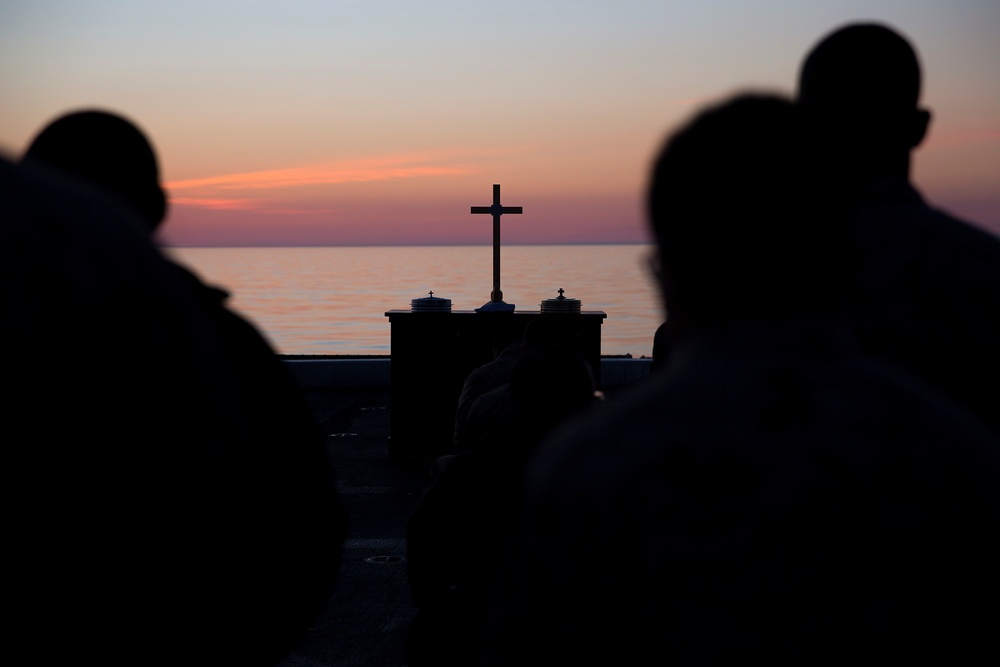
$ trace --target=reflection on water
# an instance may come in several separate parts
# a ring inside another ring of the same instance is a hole
[[[433,294],[452,300],[453,310],[472,310],[489,301],[492,284],[492,248],[488,246],[445,247],[173,248],[167,252],[200,275],[205,281],[228,289],[232,295],[230,305],[257,325],[281,354],[389,354],[390,329],[386,310],[408,309],[411,299]],[[653,334],[662,317],[655,290],[647,272],[645,258],[650,247],[643,245],[594,245],[586,246],[505,246],[501,254],[503,300],[521,310],[538,310],[542,300],[556,297],[558,288],[565,288],[566,296],[581,300],[583,310],[600,310],[608,313],[602,328],[602,355],[650,356]]]

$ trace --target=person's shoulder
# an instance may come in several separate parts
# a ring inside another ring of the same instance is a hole
[[[997,299],[988,295],[995,293],[1000,297],[1000,237],[975,224],[929,204],[909,182],[867,193],[855,212],[855,240],[863,254],[876,261],[870,266],[881,275],[895,271],[910,274],[904,283],[913,286],[915,275],[923,289],[933,293],[947,293],[957,290],[981,295],[976,299]]]
[[[938,226],[947,229],[956,242],[975,256],[990,262],[1000,271],[1000,237],[981,226],[957,217],[941,209],[928,206],[928,215]]]
[[[924,248],[933,272],[944,282],[948,274],[961,285],[968,301],[977,303],[990,302],[995,304],[1000,303],[1000,238],[981,227],[925,203],[919,221],[925,239]]]
[[[932,237],[935,243],[946,243],[945,248],[954,247],[960,248],[976,255],[996,258],[1000,256],[1000,237],[988,231],[981,226],[957,216],[943,209],[928,203],[918,190],[909,184],[899,201],[899,208],[912,224],[919,225],[918,229]]]
[[[956,234],[979,241],[987,241],[993,244],[1000,244],[1000,237],[972,221],[963,218],[952,213],[939,206],[930,203],[914,189],[918,204],[916,208],[921,211],[926,219],[951,231]]]
[[[513,404],[509,382],[504,382],[483,392],[472,401],[469,410],[469,419],[488,418],[502,412],[507,412],[513,409]]]
[[[597,404],[587,411],[562,423],[543,441],[530,467],[531,476],[539,478],[598,477],[603,478],[621,472],[618,468],[623,465],[639,465],[664,453],[663,442],[669,431],[664,427],[672,421],[671,415],[681,406],[674,380],[664,374],[659,377],[652,377],[611,404]]]
[[[517,357],[511,359],[505,356],[500,356],[472,370],[464,382],[466,389],[480,394],[493,388],[509,379],[510,372]]]

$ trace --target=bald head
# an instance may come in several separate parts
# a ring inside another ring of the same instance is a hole
[[[165,214],[165,195],[159,183],[158,163],[153,148],[142,132],[131,122],[115,114],[98,110],[83,110],[69,113],[58,118],[44,128],[31,143],[24,156],[24,161],[39,163],[69,174],[101,189],[131,206],[153,230],[159,225]]]
[[[928,112],[918,107],[921,84],[921,71],[917,54],[906,38],[887,26],[874,23],[857,23],[841,27],[821,39],[805,58],[800,72],[797,102],[815,121],[828,140],[828,146],[838,146],[866,160],[866,165],[878,170],[888,165],[896,171],[908,170],[908,153],[923,140],[930,117]]]
[[[916,53],[906,39],[888,27],[877,24],[851,24],[835,30],[820,41],[807,56],[800,72],[798,100],[802,105],[843,108],[860,107],[901,111],[915,109],[919,98],[921,73]]]

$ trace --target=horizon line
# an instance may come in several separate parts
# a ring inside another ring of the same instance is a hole
[[[161,249],[196,249],[203,248],[208,249],[231,248],[245,249],[252,248],[337,248],[398,247],[491,247],[491,244],[457,243],[358,243],[336,244],[266,244],[234,245],[197,244],[193,245],[169,244],[157,244]],[[566,241],[567,242],[547,243],[538,242],[530,243],[506,243],[500,247],[552,246],[637,245],[654,245],[653,241],[610,241],[606,242]]]

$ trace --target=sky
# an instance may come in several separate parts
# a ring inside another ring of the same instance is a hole
[[[801,58],[824,34],[849,21],[879,21],[898,29],[916,46],[925,72],[922,104],[934,113],[930,133],[914,155],[912,179],[930,202],[1000,235],[1000,3],[995,0],[868,0],[864,1],[736,0],[499,1],[175,0],[168,2],[135,0],[3,0],[0,11],[0,154],[15,160],[45,125],[67,111],[95,107],[123,115],[141,127],[156,149],[171,206],[159,240],[173,246],[421,245],[492,243],[491,217],[470,214],[470,206],[492,204],[492,184],[501,184],[503,205],[523,207],[524,214],[503,216],[503,243],[648,243],[642,201],[649,164],[666,136],[705,105],[748,90],[793,95]]]

